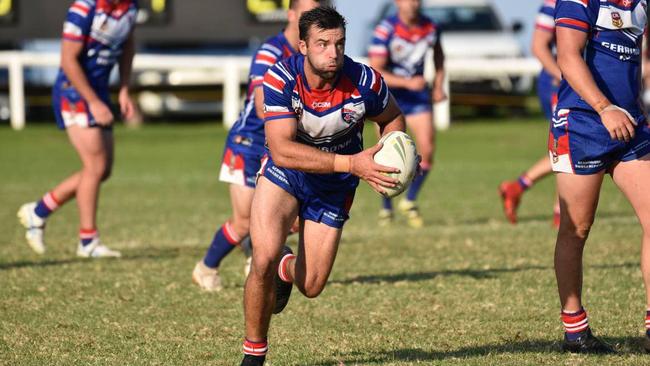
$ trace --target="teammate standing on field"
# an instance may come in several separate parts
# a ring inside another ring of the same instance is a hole
[[[557,95],[562,76],[554,54],[555,48],[555,19],[554,19],[556,0],[545,0],[538,14],[532,41],[532,52],[544,67],[538,77],[537,90],[539,101],[547,121],[552,119],[554,110],[557,104]],[[537,182],[552,173],[552,168],[548,156],[544,156],[515,180],[502,182],[499,187],[499,192],[502,199],[504,212],[508,220],[514,225],[517,221],[517,210],[524,192],[530,188]],[[557,228],[560,219],[559,204],[557,198],[554,207],[553,223]]]
[[[61,66],[53,91],[53,107],[58,127],[65,130],[82,163],[82,169],[70,176],[43,196],[41,200],[23,205],[18,212],[18,217],[27,230],[26,235],[29,246],[40,255],[45,251],[43,234],[47,218],[62,205],[72,198],[76,198],[79,212],[80,228],[77,255],[81,257],[119,257],[120,253],[110,249],[100,242],[96,224],[96,215],[100,184],[110,176],[113,160],[113,138],[112,125],[114,118],[111,108],[109,89],[109,75],[115,64],[119,64],[120,84],[118,100],[123,118],[131,118],[134,113],[134,105],[129,94],[129,81],[135,49],[133,32],[137,13],[137,2],[133,0],[76,0],[69,9],[64,25],[61,48]]]
[[[251,207],[256,180],[256,175],[259,170],[262,158],[265,152],[265,140],[263,114],[264,98],[262,83],[265,72],[277,62],[296,53],[299,39],[298,22],[302,13],[317,6],[320,1],[314,0],[291,0],[287,14],[288,22],[286,28],[278,34],[266,40],[253,56],[250,69],[248,91],[244,109],[239,118],[229,132],[226,143],[219,179],[229,184],[229,190],[232,209],[232,217],[218,229],[203,259],[196,264],[191,277],[204,291],[219,291],[222,287],[218,269],[221,261],[226,256],[249,235]]]
[[[433,123],[432,104],[447,99],[443,86],[444,78],[444,55],[440,40],[440,29],[435,23],[420,12],[421,0],[395,0],[398,13],[384,20],[376,27],[369,51],[370,65],[381,73],[405,116],[407,125],[415,139],[418,151],[422,157],[420,166],[421,174],[416,175],[406,194],[406,198],[401,200],[398,207],[407,217],[409,226],[417,228],[422,227],[423,222],[415,202],[418,194],[432,166],[435,147],[435,129]],[[432,47],[435,69],[435,77],[432,91],[428,87],[424,75],[425,56]],[[383,206],[379,214],[380,225],[389,225],[393,219],[393,207],[391,199],[383,197]]]
[[[645,285],[647,306],[645,348],[650,352],[650,196],[646,187],[650,179],[650,128],[640,101],[642,37],[646,26],[646,0],[559,0],[555,11],[558,61],[564,80],[560,87],[558,104],[551,126],[549,145],[553,169],[556,173],[561,209],[561,218],[555,253],[555,268],[562,311],[561,316],[565,331],[563,349],[570,352],[611,353],[613,349],[592,335],[581,297],[583,284],[582,261],[583,249],[594,218],[603,177],[607,172],[632,205],[643,229],[641,256],[641,268]]]
[[[278,63],[267,72],[264,79],[265,129],[269,153],[260,173],[251,209],[251,234],[254,245],[251,271],[246,282],[244,299],[246,332],[242,365],[263,365],[268,346],[267,337],[272,313],[280,313],[287,303],[293,284],[307,297],[314,298],[322,292],[333,265],[342,231],[360,178],[365,180],[377,191],[383,191],[381,186],[394,186],[397,181],[383,174],[397,170],[374,163],[373,156],[380,148],[379,144],[363,151],[362,131],[365,117],[378,123],[382,134],[405,130],[404,118],[378,72],[345,56],[345,19],[333,8],[319,7],[303,14],[299,24],[300,33],[299,54]],[[298,256],[293,255],[288,247],[282,247],[297,214],[300,219]]]

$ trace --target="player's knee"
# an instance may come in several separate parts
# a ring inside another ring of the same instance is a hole
[[[324,289],[326,284],[326,279],[314,278],[305,281],[303,288],[303,295],[309,298],[314,298],[320,295]]]
[[[104,176],[106,175],[107,167],[106,163],[100,159],[95,159],[83,165],[83,172],[86,176],[94,178],[100,181],[105,179]]]
[[[277,270],[277,264],[274,259],[274,258],[262,255],[258,255],[254,253],[251,268],[250,274],[259,280],[266,281],[272,281],[274,277]]]
[[[565,220],[561,222],[559,232],[559,236],[570,237],[584,241],[588,238],[592,226],[593,220],[578,222],[572,222],[569,220]]]

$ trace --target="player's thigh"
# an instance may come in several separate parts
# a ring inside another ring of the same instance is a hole
[[[301,220],[301,234],[298,260],[297,265],[304,271],[298,271],[297,275],[303,274],[306,287],[310,285],[321,286],[325,284],[329,276],[335,260],[342,232],[342,228],[337,228],[329,226],[323,223],[319,223],[309,220]]]
[[[561,219],[561,228],[576,229],[587,231],[593,222],[595,213],[597,207],[604,174],[604,170],[598,173],[589,175],[582,175],[566,173],[557,173],[557,188],[560,202],[562,218]]]
[[[288,234],[290,228],[298,212],[298,201],[294,197],[278,186],[263,176],[259,178],[255,191],[251,207],[251,225],[250,229],[251,239],[254,244],[254,264],[258,259],[263,260],[276,259],[279,255]]]
[[[254,192],[254,188],[243,185],[235,184],[230,184],[229,189],[231,204],[233,212],[233,217],[237,220],[249,220],[251,212],[251,205],[253,200]]]
[[[65,129],[69,139],[81,159],[83,164],[86,165],[96,163],[100,159],[105,161],[108,153],[104,143],[104,138],[102,129],[98,128],[92,128],[76,126],[70,126]]]
[[[431,112],[424,112],[406,116],[407,127],[413,133],[418,151],[422,151],[424,152],[432,149],[431,147],[435,138],[435,129],[433,123]]]
[[[650,194],[648,194],[647,184],[650,182],[650,154],[640,159],[619,163],[613,168],[612,175],[615,183],[627,198],[634,209],[645,230],[650,228]]]

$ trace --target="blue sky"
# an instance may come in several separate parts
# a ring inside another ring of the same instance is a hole
[[[369,38],[369,28],[373,23],[383,5],[393,0],[338,0],[336,3],[338,9],[348,20],[348,30],[347,34],[348,40],[347,47],[349,56],[359,56],[365,46],[364,45]],[[492,0],[502,16],[506,25],[512,24],[513,21],[518,20],[524,24],[524,29],[518,36],[523,47],[528,52],[528,44],[532,33],[535,16],[543,0]]]

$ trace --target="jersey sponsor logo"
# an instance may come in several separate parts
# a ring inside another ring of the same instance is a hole
[[[620,54],[632,56],[636,56],[640,55],[640,49],[635,47],[630,47],[622,45],[609,42],[601,42],[601,46],[610,50],[616,52]]]
[[[623,21],[621,18],[620,14],[617,12],[612,12],[611,15],[612,20],[612,24],[618,28],[622,28],[623,26]]]
[[[319,101],[314,101],[312,104],[312,109],[323,108],[330,108],[331,106],[331,102],[329,101],[317,102]]]

